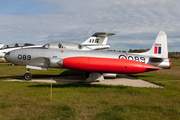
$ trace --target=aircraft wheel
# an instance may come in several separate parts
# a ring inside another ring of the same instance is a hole
[[[89,78],[90,73],[88,72],[85,73],[86,78]]]
[[[25,80],[27,80],[27,81],[32,79],[32,74],[30,73],[26,73],[24,76]]]

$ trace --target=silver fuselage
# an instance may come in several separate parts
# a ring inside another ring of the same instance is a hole
[[[55,67],[53,68],[61,67],[61,66],[57,64],[57,63],[65,58],[74,57],[92,57],[107,58],[122,59],[126,59],[133,60],[145,63],[152,65],[157,66],[161,68],[169,68],[170,66],[169,60],[168,58],[162,59],[151,59],[151,57],[144,53],[126,53],[107,51],[102,51],[92,50],[88,51],[78,50],[57,49],[38,48],[25,48],[27,49],[23,49],[15,50],[10,52],[5,55],[6,59],[7,60],[15,64],[24,65],[28,65],[42,67],[48,68],[49,67]]]

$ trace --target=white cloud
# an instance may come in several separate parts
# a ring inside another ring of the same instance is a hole
[[[59,41],[69,41],[81,43],[94,33],[97,32],[109,32],[116,33],[116,36],[110,37],[108,42],[111,46],[111,49],[122,49],[129,50],[130,48],[145,47],[151,46],[152,43],[148,41],[153,41],[160,30],[162,30],[166,32],[170,41],[169,43],[171,48],[169,50],[174,49],[173,47],[175,42],[180,44],[179,38],[180,28],[180,18],[179,7],[180,1],[176,0],[128,0],[114,0],[110,1],[104,0],[89,0],[85,1],[79,0],[70,1],[58,0],[40,0],[37,2],[41,2],[45,6],[51,5],[44,14],[32,14],[0,15],[0,42],[7,44],[11,43],[20,42],[31,42],[37,44],[45,44],[46,42]],[[41,9],[46,9],[44,8],[38,8]],[[54,8],[51,6],[55,6]]]

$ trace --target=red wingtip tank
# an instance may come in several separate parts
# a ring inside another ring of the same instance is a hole
[[[89,72],[107,73],[113,73],[130,74],[139,73],[151,71],[158,70],[162,69],[161,68],[147,64],[140,62],[131,60],[121,59],[104,58],[88,57],[69,57],[71,58],[66,58],[60,61],[58,64],[62,65],[65,68],[78,71]]]

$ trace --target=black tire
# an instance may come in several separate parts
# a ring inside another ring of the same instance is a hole
[[[86,78],[89,78],[90,73],[88,72],[85,73]]]
[[[26,73],[24,76],[25,80],[29,81],[30,80],[32,79],[32,74],[30,73]]]

